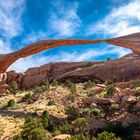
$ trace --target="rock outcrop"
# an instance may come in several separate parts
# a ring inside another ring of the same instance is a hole
[[[40,67],[31,68],[27,70],[24,74],[22,73],[17,73],[13,71],[11,72],[7,72],[7,77],[8,75],[7,81],[8,83],[14,80],[19,82],[18,83],[22,86],[20,87],[29,88],[35,85],[39,85],[43,80],[48,79],[49,81],[53,80],[64,81],[68,79],[73,80],[78,80],[76,79],[83,80],[90,79],[92,80],[97,79],[102,81],[111,80],[121,81],[125,81],[140,79],[140,56],[135,54],[130,54],[121,58],[114,60],[98,62],[69,62],[51,63],[47,64]]]

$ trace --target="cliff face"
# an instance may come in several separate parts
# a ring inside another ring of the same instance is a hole
[[[105,81],[105,80],[112,79],[110,80],[115,79],[119,81],[128,81],[132,79],[139,79],[140,77],[140,56],[135,54],[129,54],[119,59],[106,61],[98,62],[69,62],[51,63],[47,64],[40,67],[31,68],[27,70],[24,74],[20,73],[16,73],[15,71],[6,72],[8,77],[7,81],[9,84],[12,80],[16,80],[21,86],[25,88],[29,88],[35,85],[39,85],[42,81],[46,79],[51,80],[56,80],[63,81],[69,79],[73,79],[75,80],[80,78],[81,79],[97,79]]]

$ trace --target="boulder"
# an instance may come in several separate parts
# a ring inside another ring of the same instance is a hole
[[[140,118],[137,116],[131,113],[126,112],[117,117],[119,118],[118,121],[122,123],[122,126],[127,127],[131,124],[137,123],[140,122]]]
[[[103,98],[96,95],[96,96],[91,97],[87,98],[86,98],[84,102],[88,104],[90,104],[94,103],[100,105],[108,105],[109,103],[109,105],[113,103],[115,103],[115,101],[111,99],[107,98]]]
[[[99,118],[91,118],[87,120],[89,124],[89,128],[92,129],[102,129],[106,127],[107,127],[107,123],[106,120]]]
[[[101,87],[99,87],[95,86],[97,87],[93,87],[89,90],[91,94],[92,95],[93,95],[101,93],[104,89]]]
[[[63,134],[56,136],[50,140],[67,140],[65,139],[72,137],[68,134]]]
[[[137,102],[137,98],[134,96],[130,96],[132,95],[128,96],[124,96],[122,99],[122,102],[130,104],[136,103]]]

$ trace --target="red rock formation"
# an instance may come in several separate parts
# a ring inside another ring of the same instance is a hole
[[[25,73],[20,76],[14,76],[18,74],[12,72],[8,72],[7,74],[8,76],[8,80],[6,81],[10,81],[14,80],[18,81],[23,88],[29,88],[35,85],[39,85],[42,81],[46,79],[51,80],[55,80],[64,81],[68,79],[76,80],[77,79],[98,79],[103,81],[116,79],[118,81],[128,81],[132,79],[137,80],[135,79],[140,79],[140,56],[139,56],[135,54],[130,54],[115,60],[106,61],[102,62],[93,62],[87,63],[89,62],[69,62],[51,63],[47,64],[40,67],[31,68],[26,71]]]
[[[51,48],[57,47],[60,46],[74,45],[87,44],[93,44],[102,42],[99,40],[66,40],[61,39],[57,40],[45,40],[35,43],[32,44],[26,47],[6,55],[0,54],[0,73],[2,73],[6,71],[9,66],[17,60],[21,58],[23,58],[37,53],[48,49]]]
[[[76,45],[85,44],[92,44],[99,43],[103,41],[107,41],[106,42],[114,45],[118,45],[123,47],[128,48],[132,50],[136,53],[140,54],[140,33],[137,33],[133,34],[126,36],[115,38],[103,40],[77,40],[79,39],[73,40],[66,40],[62,39],[56,40],[45,40],[35,43],[32,44],[26,47],[6,55],[0,54],[0,73],[2,73],[6,71],[9,66],[17,60],[21,58],[23,58],[37,53],[48,49],[60,46]]]

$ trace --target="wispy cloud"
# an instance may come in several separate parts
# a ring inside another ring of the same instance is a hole
[[[78,3],[74,3],[74,2],[66,6],[66,7],[59,2],[57,1],[54,6],[54,4],[53,3],[54,9],[50,12],[49,25],[51,32],[58,37],[69,37],[76,34],[78,28],[80,27],[81,21],[78,15],[77,16]]]
[[[92,24],[88,30],[88,35],[97,34],[103,34],[103,32],[105,36],[110,35],[115,36],[124,35],[140,31],[140,1],[138,0],[131,0],[131,2],[124,6],[117,8],[113,9],[104,19],[94,24]]]
[[[0,42],[0,53],[8,53],[13,50],[12,49],[10,45],[11,41],[12,38],[16,36],[22,31],[22,27],[21,16],[23,12],[23,8],[25,3],[24,4],[24,0],[17,0],[19,1],[11,0],[1,0],[0,3],[0,37],[1,35]]]

